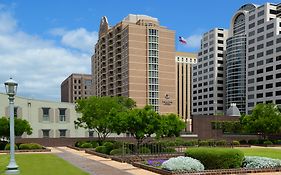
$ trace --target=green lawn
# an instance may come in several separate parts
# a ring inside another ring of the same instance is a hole
[[[52,154],[16,154],[16,161],[20,169],[20,175],[89,175],[89,174],[75,167],[66,161]],[[2,155],[4,154],[0,155],[0,175],[4,175],[5,173],[6,166],[8,165],[9,161],[9,155]]]
[[[235,148],[240,150],[243,151],[245,156],[259,156],[272,158],[281,159],[281,149],[277,149],[263,148],[241,148],[237,147],[239,148]]]

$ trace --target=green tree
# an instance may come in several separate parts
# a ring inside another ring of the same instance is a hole
[[[185,124],[179,116],[175,114],[164,114],[166,115],[161,115],[160,120],[160,126],[157,132],[157,137],[172,137],[174,136],[178,137],[179,136],[181,131],[185,128]]]
[[[115,131],[115,127],[114,122],[116,115],[120,112],[125,111],[134,107],[135,107],[135,103],[132,99],[124,97],[111,97],[106,96],[102,97],[91,97],[87,99],[82,99],[77,101],[76,110],[76,111],[81,113],[83,115],[77,119],[74,123],[76,127],[82,127],[89,130],[93,130],[97,132],[99,141],[103,140],[107,137],[109,133],[111,133]]]
[[[253,133],[257,133],[262,135],[264,139],[268,137],[268,135],[272,134],[276,134],[281,132],[281,114],[279,109],[277,105],[273,104],[257,104],[250,115],[245,115],[242,120],[242,124],[244,127],[246,131]]]
[[[145,106],[145,107],[141,109],[137,108],[123,112],[118,114],[119,116],[120,123],[123,125],[120,128],[119,133],[130,133],[137,141],[137,147],[141,144],[142,144],[144,140],[152,135],[158,131],[160,126],[160,116],[157,112],[153,111],[151,106]]]
[[[17,118],[15,118],[15,136],[22,136],[24,132],[25,133],[28,135],[31,135],[32,133],[32,129],[28,121],[23,119]],[[9,118],[7,117],[3,117],[1,118],[0,119],[0,137],[3,138],[9,138],[10,136],[10,131]]]

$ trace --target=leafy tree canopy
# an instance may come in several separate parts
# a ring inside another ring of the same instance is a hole
[[[87,99],[82,99],[77,101],[76,109],[78,113],[79,111],[83,115],[80,117],[74,122],[76,127],[82,127],[86,129],[93,130],[95,130],[98,134],[99,139],[101,140],[105,139],[107,135],[115,130],[115,125],[113,124],[116,116],[119,112],[125,111],[134,107],[135,107],[135,103],[132,99],[124,97],[111,97],[107,96],[101,97],[96,97],[94,96]]]
[[[24,132],[25,133],[29,135],[33,134],[32,133],[32,129],[28,121],[23,119],[17,118],[15,118],[15,136],[22,136]],[[3,118],[0,118],[0,137],[9,138],[10,134],[10,125],[9,118],[5,117],[1,117]]]
[[[242,123],[247,131],[253,133],[258,133],[262,134],[264,138],[268,137],[268,135],[273,134],[280,133],[281,131],[281,114],[279,109],[277,105],[273,104],[257,104],[250,115],[245,115],[242,119]]]
[[[185,124],[179,116],[175,114],[164,114],[166,115],[161,115],[160,127],[158,131],[157,132],[157,137],[171,137],[176,136],[176,137],[180,136],[180,132],[186,127]]]

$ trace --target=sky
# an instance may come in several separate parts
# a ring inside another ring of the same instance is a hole
[[[5,93],[4,82],[11,77],[19,83],[17,96],[45,100],[60,101],[60,83],[72,73],[91,73],[91,56],[94,51],[94,46],[98,38],[99,23],[102,16],[107,16],[109,24],[113,26],[124,18],[129,14],[145,14],[159,19],[161,25],[176,32],[176,37],[181,36],[187,39],[187,44],[183,45],[176,42],[176,51],[197,52],[200,46],[201,35],[214,27],[229,28],[231,18],[234,14],[243,4],[250,3],[261,5],[267,2],[262,0],[254,0],[250,1],[242,0],[214,0],[210,1],[178,0],[110,0],[104,1],[90,0],[0,0],[0,92]],[[270,3],[280,3],[275,0],[271,0]]]

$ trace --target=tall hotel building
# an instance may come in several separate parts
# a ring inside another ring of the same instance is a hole
[[[203,35],[203,39],[201,41],[201,48],[198,54],[198,62],[193,67],[192,74],[193,72],[192,87],[192,114],[197,115],[201,114],[208,115],[223,113],[225,110],[225,105],[224,101],[225,97],[225,60],[226,40],[228,37],[228,30],[219,28],[216,28],[208,32]]]
[[[177,114],[182,117],[183,121],[185,121],[186,125],[186,131],[191,131],[191,92],[192,94],[191,87],[192,74],[191,72],[192,66],[197,63],[197,55],[193,53],[181,52],[176,52],[176,58],[175,56],[176,65],[177,85]]]
[[[109,26],[108,22],[106,17],[102,17],[100,25],[98,42],[95,46],[95,52],[92,58],[93,90],[94,95],[99,96],[124,96],[129,97],[135,100],[138,107],[142,107],[148,104],[153,106],[154,110],[163,113],[176,113],[176,78],[175,45],[175,32],[160,25],[158,19],[143,15],[130,15],[114,26]]]

